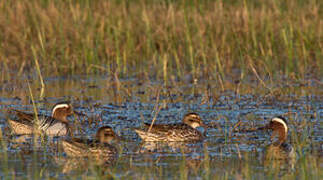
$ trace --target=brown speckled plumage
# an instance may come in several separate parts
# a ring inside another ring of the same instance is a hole
[[[89,157],[99,161],[107,162],[115,159],[117,154],[117,149],[109,143],[114,139],[118,138],[118,136],[113,132],[112,128],[108,126],[103,126],[105,127],[102,127],[97,131],[96,140],[92,140],[84,139],[86,140],[76,138],[68,139],[62,141],[62,145],[65,153],[70,157]]]
[[[154,124],[149,131],[151,124],[145,123],[145,130],[135,129],[136,133],[140,136],[143,141],[199,141],[203,139],[204,138],[203,134],[196,129],[194,128],[201,126],[205,127],[199,115],[195,113],[190,113],[185,115],[183,119],[183,123],[173,124]]]

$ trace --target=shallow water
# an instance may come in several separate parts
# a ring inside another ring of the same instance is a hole
[[[247,178],[293,177],[318,178],[322,175],[323,162],[322,158],[323,134],[322,128],[323,120],[323,96],[319,84],[309,82],[307,86],[296,84],[288,84],[274,87],[281,90],[270,94],[258,84],[248,83],[241,85],[238,94],[236,88],[224,91],[214,82],[199,81],[195,84],[188,82],[170,82],[166,85],[159,81],[139,80],[132,78],[114,80],[110,78],[99,76],[88,77],[77,76],[73,77],[46,78],[43,97],[41,97],[40,83],[26,78],[14,79],[10,81],[3,82],[0,88],[0,125],[3,136],[0,156],[3,160],[0,164],[0,177],[21,177],[25,178],[64,177],[101,177],[158,179],[163,178],[203,179],[208,178],[234,179]],[[74,136],[91,138],[99,126],[108,125],[127,141],[113,144],[119,149],[119,156],[115,163],[99,167],[92,160],[67,158],[60,148],[60,138],[36,140],[32,137],[20,142],[13,142],[23,139],[12,136],[6,122],[8,115],[7,110],[12,108],[33,112],[31,96],[28,87],[29,81],[33,96],[40,112],[50,115],[51,106],[57,102],[64,100],[69,100],[80,114],[70,117]],[[203,119],[206,124],[217,124],[216,128],[207,129],[207,137],[203,142],[195,143],[170,143],[164,144],[142,143],[132,128],[140,128],[143,122],[151,122],[158,111],[155,123],[171,123],[180,122],[186,112],[197,112]],[[233,127],[239,122],[241,123],[235,130],[252,128],[262,126],[272,117],[278,115],[283,115],[288,118],[289,128],[289,142],[295,149],[297,153],[297,161],[291,165],[287,162],[283,164],[279,161],[271,162],[269,166],[264,160],[264,150],[270,143],[270,132],[256,132],[250,133],[234,132]]]

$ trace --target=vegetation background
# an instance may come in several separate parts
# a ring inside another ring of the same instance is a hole
[[[319,79],[323,76],[322,35],[322,1],[316,0],[301,0],[283,1],[275,0],[213,1],[184,0],[180,1],[140,0],[123,1],[115,0],[108,1],[74,0],[61,1],[37,0],[23,0],[19,1],[0,1],[0,63],[2,79],[10,79],[12,73],[19,76],[26,72],[34,72],[37,62],[44,76],[82,74],[115,73],[120,77],[127,77],[143,74],[155,79],[167,80],[171,78],[182,79],[188,74],[194,78],[212,79],[221,83],[228,78],[238,81],[254,77],[265,82],[283,78],[303,81],[310,78]]]
[[[109,172],[114,178],[133,177],[144,179],[179,176],[179,179],[197,178],[204,179],[253,179],[257,178],[278,179],[320,179],[322,175],[322,107],[323,57],[322,50],[323,0],[122,0],[99,1],[95,0],[1,0],[0,6],[0,176],[9,179],[23,176],[30,179],[59,178],[66,177],[70,178],[97,179],[102,175],[91,165],[89,171],[82,170],[72,176],[62,175],[53,158],[53,154],[47,144],[36,151],[36,145],[24,152],[14,148],[9,140],[11,135],[7,125],[6,110],[36,107],[42,112],[48,112],[49,107],[61,99],[71,99],[74,107],[91,115],[86,119],[74,119],[73,124],[80,133],[85,135],[94,134],[98,126],[108,122],[115,130],[124,132],[135,139],[135,148],[139,141],[134,133],[128,129],[150,121],[158,114],[158,123],[172,120],[178,122],[186,110],[198,111],[207,123],[219,123],[224,128],[209,130],[208,144],[199,155],[204,158],[200,162],[185,156],[184,154],[162,158],[151,156],[147,158],[141,154],[136,157],[120,156],[118,163]],[[278,114],[283,115],[289,119],[291,143],[296,150],[299,158],[293,171],[280,175],[281,164],[275,162],[265,167],[258,158],[258,152],[253,151],[270,142],[265,138],[255,139],[243,134],[238,141],[233,132],[239,125],[246,128],[255,126],[265,122],[264,117],[271,117]],[[98,114],[103,112],[104,122],[98,120]]]

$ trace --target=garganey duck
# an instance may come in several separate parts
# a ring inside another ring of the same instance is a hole
[[[115,159],[115,158],[117,154],[117,149],[109,143],[114,140],[119,138],[114,132],[111,127],[107,126],[105,126],[98,129],[96,134],[96,138],[95,140],[83,139],[73,138],[69,140],[67,139],[62,141],[62,146],[65,153],[70,157],[90,157],[94,158],[99,161],[108,162]]]
[[[72,115],[73,113],[72,106],[67,102],[61,102],[54,105],[52,109],[52,116],[38,115],[36,119],[34,114],[24,112],[17,110],[11,110],[16,114],[18,118],[14,120],[9,119],[8,122],[14,134],[19,135],[23,135],[32,134],[36,132],[43,132],[47,135],[52,136],[63,136],[68,134],[69,130],[67,116]],[[35,120],[38,119],[38,122]]]
[[[287,144],[288,130],[288,126],[287,122],[285,118],[281,116],[277,116],[273,118],[272,118],[268,124],[262,127],[261,127],[254,129],[247,129],[239,130],[239,132],[253,132],[261,130],[272,130],[272,132],[271,139],[272,143],[265,147],[263,153],[264,166],[266,167],[270,167],[272,169],[277,169],[275,168],[282,169],[290,170],[294,169],[294,166],[296,162],[296,153],[293,147],[288,143]]]
[[[283,160],[290,160],[295,159],[296,155],[294,148],[288,143],[287,144],[288,130],[288,126],[287,122],[285,118],[281,116],[277,116],[277,117],[272,118],[268,124],[266,126],[258,128],[258,130],[264,130],[268,129],[272,130],[272,134],[271,139],[273,143],[269,145],[266,149],[265,159],[268,160],[280,159]]]
[[[156,124],[152,125],[147,123],[143,124],[145,125],[145,130],[135,129],[135,131],[140,137],[143,141],[160,141],[164,142],[181,141],[198,141],[203,140],[204,136],[201,132],[196,129],[198,127],[205,127],[204,131],[206,131],[207,126],[203,124],[202,120],[198,114],[194,113],[189,113],[184,116],[183,121],[182,123],[172,124]]]

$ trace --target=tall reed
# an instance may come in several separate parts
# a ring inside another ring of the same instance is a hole
[[[157,78],[166,78],[158,75],[165,74],[165,66],[162,62],[167,62],[167,79],[173,76],[182,77],[186,74],[191,74],[193,78],[212,78],[221,82],[225,79],[232,76],[241,77],[240,73],[247,75],[253,75],[253,71],[246,65],[251,61],[262,80],[268,76],[275,79],[279,78],[283,75],[294,78],[305,79],[309,73],[318,77],[322,76],[322,67],[323,61],[321,40],[322,36],[322,11],[320,11],[320,1],[313,0],[301,1],[255,1],[251,0],[239,1],[170,1],[166,2],[138,0],[132,1],[60,1],[22,0],[23,1],[0,2],[0,28],[3,32],[0,38],[0,58],[3,59],[2,66],[27,72],[33,71],[33,63],[31,59],[37,57],[43,76],[74,74],[112,73],[117,72],[121,77],[133,75],[144,72],[148,73]],[[6,71],[6,67],[0,69]]]

